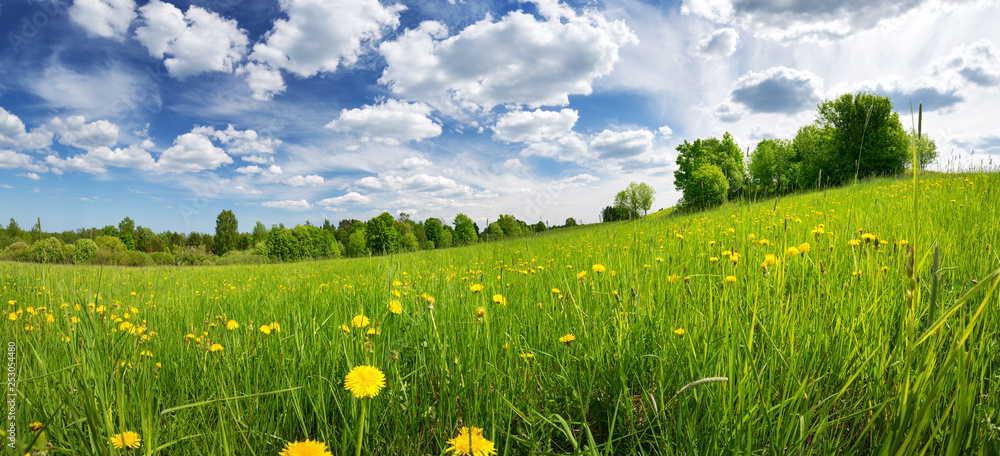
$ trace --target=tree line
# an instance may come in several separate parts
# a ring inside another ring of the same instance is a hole
[[[367,221],[347,218],[334,225],[327,219],[319,227],[309,222],[289,228],[279,224],[268,227],[258,221],[251,232],[240,232],[238,219],[231,210],[222,210],[216,218],[215,234],[167,232],[156,233],[148,227],[138,226],[127,216],[116,225],[56,233],[43,232],[40,218],[30,230],[23,230],[13,217],[6,227],[0,224],[0,260],[58,263],[142,266],[153,265],[253,264],[277,261],[292,261],[333,258],[344,256],[353,257],[446,248],[533,234],[547,230],[577,225],[576,219],[568,218],[564,225],[549,226],[542,222],[529,224],[509,214],[501,214],[483,230],[466,214],[457,214],[452,224],[445,224],[441,219],[432,217],[422,221],[416,221],[404,212],[395,217],[385,212]]]

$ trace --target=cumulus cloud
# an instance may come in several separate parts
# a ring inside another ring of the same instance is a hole
[[[590,148],[602,158],[623,159],[637,156],[651,151],[653,146],[652,141],[654,136],[653,132],[645,129],[618,132],[609,130],[605,130],[592,139],[590,143]]]
[[[6,150],[0,149],[0,169],[8,169],[27,168],[33,165],[33,158],[28,155],[15,152],[11,150]]]
[[[990,40],[985,39],[957,47],[949,54],[936,60],[931,66],[936,75],[943,75],[952,74],[956,75],[965,81],[983,87],[995,87],[1000,85],[1000,60],[997,49]]]
[[[0,107],[0,147],[5,147],[12,148],[16,150],[33,150],[48,147],[52,141],[52,132],[43,127],[37,127],[29,132],[20,118]]]
[[[75,0],[68,10],[69,16],[72,21],[86,30],[89,35],[115,39],[122,42],[132,21],[136,16],[134,0]]]
[[[278,146],[283,143],[278,139],[270,138],[263,138],[254,130],[236,130],[231,123],[226,130],[218,130],[209,126],[202,126],[194,128],[192,132],[204,135],[215,139],[226,145],[226,150],[228,154],[241,156],[246,155],[259,156],[273,154]],[[245,158],[244,159],[252,162],[252,160]]]
[[[344,0],[333,2],[325,0],[286,0],[279,3],[288,18],[276,20],[263,42],[256,44],[249,58],[258,64],[245,68],[255,98],[266,100],[285,89],[279,70],[283,69],[301,77],[310,77],[321,72],[334,72],[341,66],[349,66],[356,62],[366,42],[379,40],[386,28],[395,28],[399,22],[399,12],[406,8],[400,5],[384,6],[377,0]]]
[[[285,183],[293,187],[314,186],[324,183],[325,179],[321,176],[317,175],[309,175],[305,176],[301,175],[296,175],[285,180]]]
[[[663,126],[662,126],[657,130],[661,136],[665,139],[670,139],[673,135],[673,131],[669,126],[665,125]]]
[[[925,78],[913,80],[906,80],[898,76],[890,76],[874,81],[865,81],[853,84],[839,84],[830,90],[830,96],[835,97],[846,93],[873,92],[890,98],[896,111],[903,112],[908,112],[911,101],[915,107],[918,102],[922,102],[925,111],[931,112],[941,110],[947,111],[964,100],[957,87],[950,81],[943,79],[936,80]]]
[[[402,161],[399,167],[400,170],[408,171],[413,170],[421,170],[431,166],[432,162],[426,158],[420,157],[409,157]]]
[[[777,66],[759,73],[751,71],[738,79],[731,94],[732,101],[741,104],[754,113],[777,113],[792,114],[815,107],[820,100],[822,83],[819,77],[809,71],[797,70],[781,66]]]
[[[410,103],[390,99],[380,104],[374,105],[367,105],[352,110],[343,109],[337,119],[328,123],[325,127],[341,132],[355,132],[360,135],[362,141],[374,141],[393,145],[412,140],[418,141],[440,135],[442,131],[441,126],[434,122],[428,117],[433,109],[422,103]]]
[[[235,172],[242,174],[249,175],[259,174],[265,172],[259,166],[254,165],[252,166],[248,166],[236,168]]]
[[[491,129],[495,132],[492,138],[506,142],[537,142],[557,138],[570,132],[579,117],[578,111],[570,109],[564,109],[560,111],[545,111],[538,109],[533,112],[521,111],[510,112],[501,117]]]
[[[171,76],[183,78],[211,71],[231,72],[234,66],[240,62],[246,53],[249,41],[244,30],[238,28],[236,21],[222,18],[217,14],[193,5],[184,13],[174,5],[157,0],[153,0],[139,9],[143,25],[135,30],[136,37],[147,49],[152,57],[164,58],[164,63]]]
[[[737,25],[747,30],[753,30],[756,36],[785,42],[800,41],[826,41],[842,39],[862,31],[870,30],[898,18],[930,1],[926,0],[870,0],[861,2],[857,0],[833,0],[817,1],[811,0],[767,1],[715,0],[684,0],[681,9],[681,13],[697,15],[717,23]]]
[[[367,204],[370,202],[370,198],[357,192],[349,192],[345,194],[337,197],[326,198],[315,203],[318,205],[323,206],[358,205]]]
[[[526,146],[520,153],[523,156],[537,156],[556,159],[561,161],[583,163],[590,161],[596,157],[590,151],[586,142],[580,135],[571,133],[553,140],[533,143]]]
[[[973,152],[1000,155],[1000,134],[992,133],[984,134],[965,134],[953,136],[948,140],[966,152],[971,153]]]
[[[151,170],[155,168],[156,162],[147,150],[155,146],[152,141],[145,140],[140,143],[131,145],[125,148],[111,148],[107,146],[86,146],[87,153],[63,158],[53,155],[46,156],[46,162],[56,170],[69,170],[93,174],[103,174],[107,172],[106,166],[144,170]]]
[[[165,173],[199,172],[205,170],[215,169],[224,164],[232,163],[232,158],[222,149],[214,145],[209,138],[202,134],[191,132],[182,135],[176,138],[173,146],[163,152],[160,156],[156,166],[158,172]]]
[[[520,11],[511,12],[495,23],[490,16],[471,25],[450,38],[446,26],[439,22],[427,21],[415,29],[408,30],[395,41],[381,43],[379,50],[388,64],[378,82],[388,85],[393,94],[412,100],[425,100],[450,97],[460,103],[470,103],[485,108],[507,103],[527,105],[531,107],[567,105],[570,94],[591,94],[593,80],[609,73],[619,57],[618,50],[622,46],[639,42],[623,21],[609,21],[602,14],[589,10],[580,14],[554,0],[535,0],[541,19]]]
[[[53,118],[49,123],[50,128],[58,135],[58,143],[88,150],[99,147],[111,147],[117,144],[119,135],[119,126],[105,120],[99,120],[87,123],[83,116],[70,116],[64,120],[58,117]]]
[[[697,46],[697,51],[700,55],[711,58],[716,57],[729,57],[734,53],[739,43],[739,36],[735,29],[731,28],[727,28],[717,30],[708,37],[700,41]]]
[[[424,173],[420,173],[415,175],[404,177],[392,174],[381,174],[377,176],[368,176],[355,181],[354,186],[372,192],[394,191],[399,192],[414,192],[444,194],[460,194],[471,195],[472,191],[470,187],[460,184],[450,178],[442,176],[435,176]]]
[[[308,209],[312,206],[304,199],[302,200],[290,200],[272,201],[262,202],[260,206],[291,210],[303,210]]]

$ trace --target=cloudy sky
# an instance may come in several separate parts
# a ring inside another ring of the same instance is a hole
[[[941,168],[1000,160],[1000,7],[996,1],[920,0],[522,0],[5,0],[0,9],[0,224],[14,216],[25,229],[39,216],[46,232],[115,224],[125,216],[156,230],[213,232],[216,214],[232,208],[246,232],[257,222],[294,224],[404,212],[419,220],[465,213],[480,223],[506,212],[528,222],[597,221],[599,210],[631,181],[649,182],[657,191],[654,209],[674,205],[678,196],[672,181],[677,143],[732,132],[744,150],[765,138],[790,138],[798,128],[813,121],[818,102],[849,92],[872,90],[891,97],[906,126],[910,126],[909,102],[924,102],[924,128],[939,145]]]

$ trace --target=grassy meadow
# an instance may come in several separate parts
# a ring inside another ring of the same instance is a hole
[[[324,441],[333,454],[357,454],[359,426],[363,432],[362,455],[440,455],[463,426],[479,427],[500,455],[559,454],[621,455],[808,454],[1000,454],[1000,309],[997,304],[1000,261],[1000,177],[996,173],[928,174],[914,178],[874,179],[850,186],[755,203],[730,203],[713,212],[648,216],[642,220],[570,228],[532,237],[444,250],[372,258],[260,266],[117,268],[0,263],[3,343],[15,347],[16,393],[16,455],[33,441],[38,454],[276,455],[291,441]],[[344,386],[345,374],[360,364],[379,368],[387,384],[375,398],[357,399]],[[109,439],[128,431],[142,437],[138,448],[116,449]],[[28,429],[31,422],[43,423],[42,432]]]

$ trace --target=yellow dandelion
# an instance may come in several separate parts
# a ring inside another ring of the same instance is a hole
[[[344,388],[350,391],[357,398],[367,397],[372,398],[378,395],[382,388],[386,386],[384,373],[377,368],[372,366],[362,365],[353,368],[345,377],[344,384]]]
[[[29,428],[31,431],[36,433],[42,430],[43,426],[41,422],[36,422],[29,423]]]
[[[163,367],[162,366],[160,362],[156,362],[158,363],[155,363],[155,367],[159,369],[159,368]]]
[[[262,325],[259,329],[260,331],[266,335],[269,335],[271,332],[272,331],[270,325]]]
[[[141,445],[141,437],[137,433],[130,431],[122,433],[116,434],[110,438],[109,443],[117,449],[130,449],[139,448]]]
[[[786,256],[795,256],[799,254],[801,252],[796,247],[792,246],[793,247],[789,247],[786,251]]]
[[[600,264],[594,264],[591,269],[595,273],[599,274],[604,273],[606,269],[604,265]]]
[[[767,254],[766,256],[765,254],[764,264],[767,265],[773,265],[777,262],[777,257],[773,254]]]
[[[492,301],[498,304],[505,305],[506,305],[506,301],[504,296],[501,294],[496,294],[492,296]]]
[[[531,353],[524,353],[520,354],[520,357],[526,360],[529,360],[533,358],[535,356]]]
[[[376,328],[372,327],[367,330],[366,334],[372,336],[381,334],[381,332],[380,328]]]
[[[229,320],[226,325],[227,329],[231,331],[239,328],[239,323],[234,320]]]
[[[737,253],[732,253],[734,254],[730,255],[730,261],[735,264],[736,262],[737,264],[740,259],[740,255]]]
[[[402,284],[403,283],[398,280],[393,280],[392,282],[392,286],[401,286]]]
[[[568,345],[572,342],[576,340],[576,338],[573,334],[569,333],[564,335],[558,339],[560,343],[564,343]]]
[[[580,271],[576,276],[578,280],[582,280],[587,274],[587,271]]]
[[[803,243],[798,246],[798,250],[802,253],[807,253],[810,249],[810,244],[808,243]]]
[[[476,311],[477,316],[482,317],[485,315],[486,311],[484,307],[478,307]]]
[[[497,453],[493,443],[482,436],[482,429],[474,427],[462,427],[458,436],[448,441],[448,446],[445,451],[450,452],[455,456],[486,456]]]
[[[12,312],[7,316],[8,320],[12,321],[16,321],[18,318],[18,316],[16,312]]]
[[[390,312],[394,314],[401,314],[402,312],[402,306],[399,300],[391,300],[388,305],[387,307]]]
[[[140,356],[154,357],[151,351],[147,350],[144,350],[139,353]]]
[[[718,257],[714,257],[714,256],[709,258],[709,261],[715,263],[713,262],[717,262],[719,259]]]
[[[302,442],[287,443],[285,449],[279,453],[279,456],[332,456],[332,453],[329,452],[326,444],[318,441],[307,440]]]
[[[341,327],[340,328],[343,332],[348,333],[350,332],[350,327],[344,324],[343,324],[339,326]]]
[[[552,288],[550,291],[555,294],[560,294],[561,292],[561,290],[557,288]]]
[[[480,284],[472,284],[470,287],[470,291],[474,293],[478,293],[483,290],[483,286]]]
[[[677,336],[683,336],[686,332],[684,328],[678,328],[673,331]]]
[[[212,352],[216,352],[224,350],[224,348],[221,344],[215,343],[211,345],[209,350]]]
[[[728,283],[734,283],[738,280],[737,279],[735,276],[729,275],[731,276],[727,276],[724,280]]]
[[[851,246],[856,246],[860,245],[861,241],[857,239],[852,239],[847,243]]]
[[[351,322],[353,327],[362,328],[368,326],[370,322],[369,318],[360,314],[353,317]]]

